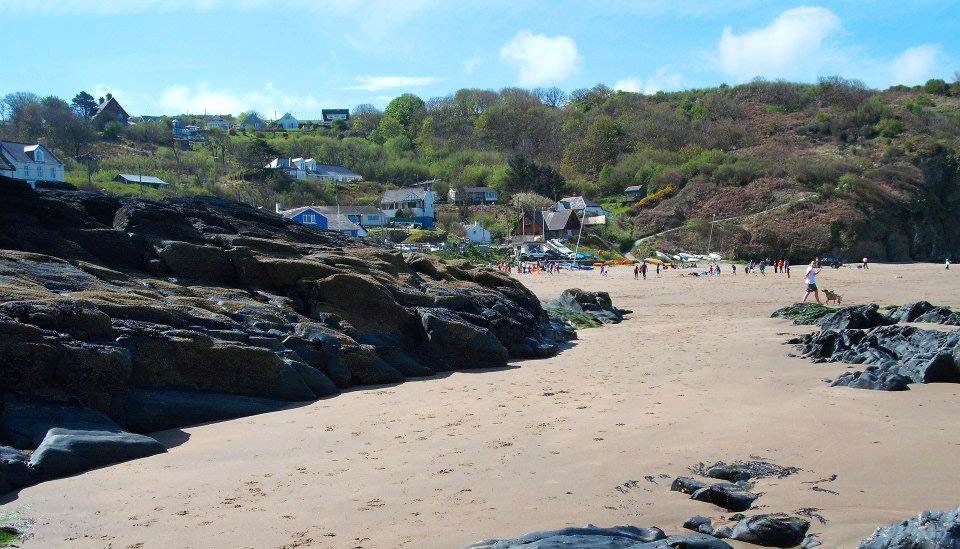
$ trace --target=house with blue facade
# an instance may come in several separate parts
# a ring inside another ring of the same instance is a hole
[[[308,206],[286,210],[281,210],[278,204],[277,213],[298,223],[313,226],[320,229],[335,231],[357,237],[363,237],[367,235],[367,230],[350,220],[346,215],[326,212],[315,206]]]

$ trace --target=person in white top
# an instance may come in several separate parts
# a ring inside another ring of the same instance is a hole
[[[818,289],[816,285],[816,275],[820,272],[820,268],[816,261],[812,261],[806,270],[805,279],[806,287],[806,291],[802,301],[804,303],[806,302],[810,294],[813,293],[818,304],[821,304],[821,302]]]

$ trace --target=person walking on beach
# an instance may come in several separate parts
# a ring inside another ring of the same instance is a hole
[[[660,276],[660,266],[659,262],[656,266],[656,274],[659,279]]]
[[[639,273],[640,269],[639,265],[635,265],[634,274],[635,281],[639,279]]]
[[[760,274],[764,277],[765,277],[765,271],[767,263],[766,260],[760,262],[759,267]]]
[[[863,260],[862,265],[863,269],[868,269],[868,257],[864,257]]]
[[[648,268],[646,263],[642,263],[640,268],[642,277],[645,281],[646,280],[647,270]]]
[[[790,278],[790,264],[789,260],[784,260],[784,270],[786,274],[788,279]]]
[[[950,267],[951,262],[950,258],[946,258],[945,261],[945,269],[949,271]]]
[[[820,300],[819,293],[816,283],[816,276],[820,271],[821,269],[815,259],[807,268],[805,277],[806,291],[803,297],[802,303],[806,303],[807,300],[810,294],[813,293],[818,304],[822,304]]]
[[[733,276],[736,276],[736,264],[732,262],[731,267]]]

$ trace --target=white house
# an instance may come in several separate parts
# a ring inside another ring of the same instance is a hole
[[[8,141],[0,141],[0,176],[24,181],[34,189],[36,183],[45,181],[54,182],[64,182],[64,164],[56,157],[43,144],[33,144]]]
[[[286,130],[295,130],[299,128],[299,121],[295,118],[288,112],[280,118],[274,121],[274,123]]]
[[[216,115],[206,121],[205,127],[207,130],[214,129],[219,129],[225,131],[229,130],[229,126],[222,116]]]
[[[433,218],[435,197],[432,188],[425,186],[413,186],[385,191],[381,201],[381,208],[387,217],[395,217],[398,211],[412,212],[412,217]]]
[[[362,176],[343,166],[318,164],[314,158],[302,158],[278,157],[266,164],[264,169],[279,169],[284,171],[289,177],[299,180],[333,181],[342,183],[362,180]]]
[[[471,243],[479,245],[489,245],[492,239],[490,231],[483,228],[478,221],[470,225],[466,224],[463,225],[465,232],[464,238]]]
[[[566,210],[572,210],[582,212],[584,217],[603,216],[608,216],[613,214],[598,204],[581,196],[565,197],[555,203],[551,208],[552,211],[559,212]]]
[[[338,213],[348,219],[352,222],[364,228],[369,227],[382,227],[385,223],[385,215],[380,209],[373,206],[342,205],[338,206],[316,206],[315,209],[321,213],[334,215]]]
[[[459,197],[468,204],[492,204],[497,202],[499,195],[497,190],[489,187],[464,187],[461,192],[466,196]],[[457,189],[451,188],[448,192],[448,199],[453,202],[457,202],[459,193]]]

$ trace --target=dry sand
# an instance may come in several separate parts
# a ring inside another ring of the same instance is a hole
[[[960,385],[913,385],[909,392],[893,393],[828,387],[820,377],[838,375],[846,366],[786,358],[785,338],[809,329],[768,317],[773,309],[796,301],[803,291],[801,276],[733,277],[726,265],[722,277],[704,280],[683,278],[675,271],[634,282],[631,267],[614,268],[606,279],[596,273],[521,276],[542,299],[571,287],[609,290],[616,304],[636,312],[621,325],[582,331],[579,342],[553,359],[519,362],[511,369],[458,373],[386,387],[358,390],[292,410],[162,433],[161,439],[173,445],[169,453],[31,487],[3,500],[3,511],[19,510],[36,521],[36,535],[23,547],[140,548],[458,548],[484,537],[510,537],[530,531],[583,524],[657,526],[677,534],[684,519],[698,513],[717,518],[730,514],[670,491],[668,477],[686,473],[691,464],[759,456],[803,471],[787,478],[761,480],[756,512],[815,510],[828,522],[811,525],[827,546],[851,547],[879,525],[909,517],[924,509],[947,509],[960,503]],[[960,307],[960,268],[949,272],[936,265],[873,265],[868,272],[850,268],[823,271],[819,286],[839,290],[848,303],[898,303],[919,299]],[[835,475],[833,482],[807,484]]]

